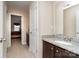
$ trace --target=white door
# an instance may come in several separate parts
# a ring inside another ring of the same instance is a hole
[[[3,39],[2,41],[3,35],[3,7],[4,6],[0,5],[0,58],[4,57],[3,56]]]
[[[5,36],[5,32],[4,34],[5,30],[5,27],[4,29],[5,25],[4,23],[6,19],[5,18],[6,11],[5,4],[3,1],[0,1],[0,58],[7,57],[3,55],[6,54],[6,50],[5,52],[6,48],[5,45],[6,47],[6,41],[4,40]]]
[[[0,58],[4,57],[3,56],[3,44],[1,40],[0,41]]]
[[[4,6],[0,5],[0,38],[3,38],[3,7]]]
[[[34,54],[35,57],[37,53],[37,6],[34,4],[33,4],[30,9],[30,34],[29,32],[30,36],[30,48]]]

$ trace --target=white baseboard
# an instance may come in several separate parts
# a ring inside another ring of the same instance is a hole
[[[22,43],[22,45],[26,45],[26,43]]]
[[[29,51],[32,53],[34,58],[36,58],[36,57],[31,48],[29,46]]]

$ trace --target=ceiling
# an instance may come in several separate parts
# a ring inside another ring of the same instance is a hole
[[[21,9],[28,9],[29,5],[30,5],[31,1],[7,1],[8,8],[9,7],[15,7]]]

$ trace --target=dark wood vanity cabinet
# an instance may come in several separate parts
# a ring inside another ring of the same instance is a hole
[[[54,56],[54,46],[51,44],[45,41],[43,43],[43,57],[46,58],[53,58]]]
[[[45,41],[43,41],[43,57],[46,58],[78,58],[79,56],[79,55],[73,53],[67,50],[54,45],[49,43]]]

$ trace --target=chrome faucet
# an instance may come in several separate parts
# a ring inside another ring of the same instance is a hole
[[[64,37],[64,40],[68,41],[72,41],[73,39],[73,37],[67,38],[69,37]]]

